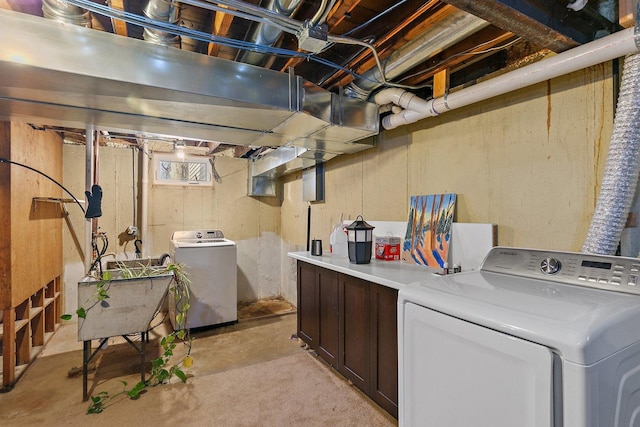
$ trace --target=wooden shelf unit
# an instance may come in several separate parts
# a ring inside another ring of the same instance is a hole
[[[0,241],[0,264],[4,270],[0,277],[0,308],[2,315],[2,388],[12,387],[25,369],[36,356],[59,325],[59,314],[62,300],[63,254],[63,220],[68,220],[64,205],[70,201],[61,197],[63,193],[58,183],[63,180],[63,141],[59,134],[18,122],[0,121],[0,157],[11,160],[11,164],[0,167],[0,233],[3,237]],[[39,197],[42,193],[49,197]]]
[[[28,365],[40,352],[43,347],[60,325],[62,304],[61,297],[61,278],[57,277],[51,281],[17,306],[3,312],[3,325],[0,335],[2,342],[2,366],[3,388],[12,387]]]

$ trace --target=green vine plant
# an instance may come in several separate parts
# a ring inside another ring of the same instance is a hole
[[[131,399],[137,399],[150,387],[168,383],[173,377],[177,377],[183,383],[187,381],[187,376],[183,369],[191,368],[194,360],[191,354],[193,340],[187,326],[187,316],[190,306],[190,281],[181,264],[171,263],[161,268],[144,266],[141,262],[139,267],[131,268],[118,261],[118,265],[123,279],[141,277],[156,276],[169,273],[173,274],[172,284],[169,288],[169,293],[174,297],[176,306],[175,329],[168,335],[162,338],[160,342],[163,352],[159,357],[151,361],[151,374],[147,380],[139,382],[129,389],[127,381],[121,381],[124,389],[113,395],[103,391],[91,396],[89,406],[87,410],[87,414],[100,413],[119,397],[125,396]],[[86,308],[82,306],[76,310],[76,315],[80,318],[85,318],[96,304],[104,304],[105,300],[109,298],[108,292],[111,281],[110,271],[106,270],[102,275],[102,279],[97,282],[95,300]],[[171,361],[174,357],[174,351],[180,341],[186,347],[186,351],[176,364],[170,365]],[[60,317],[65,320],[70,320],[73,316],[66,314]]]

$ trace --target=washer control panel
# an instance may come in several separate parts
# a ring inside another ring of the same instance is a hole
[[[636,294],[640,295],[640,259],[624,257],[597,255],[568,252],[547,251],[528,249],[500,247],[495,247],[489,252],[480,269],[482,271],[502,273],[575,285]]]
[[[206,240],[224,239],[224,233],[220,230],[215,229],[213,230],[199,230],[179,231],[175,231],[172,235],[171,240],[178,241]]]

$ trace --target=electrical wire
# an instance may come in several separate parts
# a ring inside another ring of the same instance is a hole
[[[281,0],[275,0],[275,7],[279,14],[282,14],[287,16],[290,17],[291,15],[302,2],[302,0],[295,0],[288,8],[282,5],[282,4]]]
[[[299,25],[298,21],[275,12],[248,4],[243,3],[236,7],[227,5],[227,8],[220,7],[210,3],[206,3],[199,0],[182,0],[179,2],[209,10],[233,15],[238,17],[256,22],[272,25],[286,32],[294,34],[297,32]],[[246,9],[255,12],[254,14],[248,13],[241,9]],[[228,2],[220,1],[216,3],[222,4],[229,3],[236,4],[233,2]],[[252,8],[246,6],[253,6]],[[230,9],[229,7],[234,7]]]
[[[521,36],[517,38],[500,46],[493,47],[482,51],[473,52],[473,50],[486,45],[490,45],[491,41],[488,41],[474,47],[450,56],[445,60],[441,61],[434,65],[428,68],[412,74],[404,76],[401,80],[406,80],[432,71],[451,59],[456,58],[461,56],[472,55],[479,55],[505,49],[522,40]],[[425,84],[427,85],[415,86],[415,89],[421,89],[425,87],[431,87],[431,84]]]
[[[328,15],[335,4],[336,0],[331,0],[330,2],[327,0],[322,0],[321,4],[314,16],[310,20],[311,25],[317,25],[321,24],[325,22]]]
[[[385,73],[377,52],[375,48],[372,44],[359,40],[346,37],[338,36],[328,36],[328,40],[335,43],[338,43],[362,46],[370,50],[373,56],[377,66],[380,76],[380,80],[378,81],[371,79],[366,79],[386,86],[407,89],[416,89],[416,87],[389,82],[386,78]]]
[[[108,248],[108,239],[105,233],[101,233],[100,235],[96,236],[92,239],[92,248],[96,255],[96,257],[89,269],[89,274],[98,266],[99,279],[103,277],[102,258],[105,254]],[[102,239],[103,245],[101,249],[98,248],[97,241],[97,237],[100,237]]]
[[[376,15],[367,21],[352,29],[343,34],[343,36],[349,36],[354,33],[376,21],[405,3],[410,0],[403,0],[398,2],[389,8],[377,15]]]
[[[18,166],[22,167],[37,173],[43,176],[51,181],[66,192],[75,202],[80,208],[84,215],[85,210],[77,198],[67,189],[61,184],[46,174],[34,168],[24,164],[6,159],[4,158],[0,158],[0,163],[12,164]]]
[[[68,3],[111,18],[121,20],[131,24],[167,32],[173,34],[190,38],[195,40],[219,44],[239,49],[254,51],[260,53],[284,55],[290,57],[309,57],[306,53],[268,46],[217,36],[169,23],[155,20],[139,15],[95,3],[85,0],[66,0]],[[256,21],[276,26],[284,31],[295,34],[297,32],[289,28],[284,28],[274,22],[262,20]],[[222,9],[226,13],[230,13],[230,10]],[[246,19],[250,19],[254,17],[246,17]]]
[[[265,54],[310,60],[349,74],[357,78],[364,77],[341,65],[316,56],[312,53],[308,53],[232,39],[202,32],[166,22],[159,21],[135,14],[95,3],[89,0],[65,0],[68,3],[105,16],[113,19],[117,19],[146,28],[154,29],[208,43],[214,43],[234,48]],[[218,12],[227,13],[252,21],[274,26],[282,31],[299,36],[302,31],[303,24],[296,20],[269,10],[243,2],[234,0],[219,0],[215,2],[226,7],[220,7],[215,4],[198,0],[184,0],[180,2]],[[361,46],[371,51],[379,73],[379,80],[367,77],[365,79],[385,86],[406,89],[420,89],[422,86],[413,86],[390,82],[386,79],[385,72],[375,47],[370,43],[349,37],[328,35],[326,40],[330,43],[335,43]]]
[[[246,2],[234,0],[218,0],[214,3],[228,7],[218,9],[223,12],[228,13],[230,8],[250,14],[253,13],[254,16],[263,18],[267,18],[273,21],[279,22],[283,25],[295,30],[300,27],[300,22],[294,19]],[[194,5],[198,5],[203,8],[213,10],[211,2],[204,2],[200,0],[181,0],[181,2]]]
[[[316,62],[334,69],[345,72],[356,78],[362,78],[362,76],[343,66],[308,53],[247,42],[213,35],[166,22],[158,21],[142,16],[95,3],[88,0],[66,0],[68,3],[108,17],[114,19],[118,19],[139,26],[158,30],[204,42],[218,44],[234,48],[283,57],[294,57]],[[372,50],[383,79],[383,84],[389,85],[384,76],[384,71],[374,47],[370,44],[351,38],[336,36],[327,36],[333,43],[352,44],[357,44]],[[297,27],[294,31],[289,26],[285,27],[268,20],[257,18],[253,16],[242,16],[245,18],[276,26],[284,31],[298,35],[302,24],[292,19],[264,9],[253,7],[271,16],[276,16],[287,21],[296,23]],[[211,10],[216,10],[233,14],[231,10],[217,7],[212,4],[194,0],[186,0],[182,3],[201,6]],[[218,4],[237,5],[237,2],[229,1],[219,1]],[[243,6],[250,6],[244,3]]]

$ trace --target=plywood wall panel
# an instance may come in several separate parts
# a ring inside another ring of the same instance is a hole
[[[0,310],[8,310],[11,306],[11,242],[10,238],[11,234],[11,166],[3,162],[0,166]],[[7,159],[10,158],[10,144],[11,132],[10,123],[6,122],[0,122],[0,157]]]
[[[41,203],[33,204],[33,197],[62,197],[62,190],[47,178],[33,171],[17,166],[11,166],[11,266],[12,270],[11,285],[11,306],[17,305],[55,278],[61,275],[62,263],[62,217],[60,207],[56,204],[45,206]],[[58,135],[51,132],[34,129],[26,124],[11,123],[11,160],[27,165],[44,173],[60,183],[62,176],[62,141]]]
[[[112,252],[117,245],[127,227],[134,225],[133,212],[133,158],[134,154],[131,149],[126,149],[107,146],[99,146],[99,153],[100,164],[99,171],[99,184],[103,191],[102,208],[103,216],[97,219],[101,231],[106,232],[109,240],[109,248],[108,252]],[[134,253],[133,241],[127,249]]]

